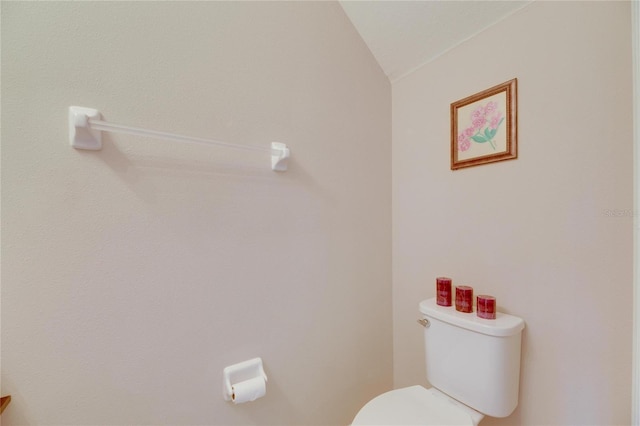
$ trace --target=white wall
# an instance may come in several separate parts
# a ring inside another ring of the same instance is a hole
[[[393,85],[393,214],[394,382],[397,387],[424,382],[422,329],[416,324],[418,301],[434,296],[435,276],[446,275],[481,292],[496,295],[500,309],[523,317],[528,325],[524,332],[520,404],[512,416],[504,420],[488,419],[486,425],[621,425],[631,423],[631,400],[633,164],[632,137],[630,2],[535,2]],[[513,78],[518,77],[519,159],[454,171],[449,170],[450,103]]]
[[[634,143],[634,204],[635,208],[634,219],[635,226],[634,235],[634,250],[635,254],[634,267],[634,314],[633,318],[634,326],[633,347],[632,354],[633,358],[632,375],[632,424],[640,424],[640,297],[640,171],[640,123],[639,119],[640,113],[640,3],[635,2],[631,4],[633,67],[633,91]]]
[[[11,394],[14,399],[3,415],[3,424],[346,424],[365,401],[392,386],[391,303],[391,86],[337,3],[329,2],[157,2],[2,2],[2,394]],[[194,136],[267,146],[272,139],[288,143],[293,154],[288,173],[272,173],[267,155],[105,133],[101,152],[78,152],[67,144],[67,109],[71,104],[100,109],[107,121]],[[222,400],[222,368],[255,356],[262,356],[269,379],[267,396],[253,403],[235,406]]]

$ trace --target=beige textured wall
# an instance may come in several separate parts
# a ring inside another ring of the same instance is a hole
[[[104,2],[2,2],[2,394],[12,394],[13,401],[2,417],[3,425],[32,424],[346,424],[365,401],[392,386],[391,301],[391,86],[337,3],[329,2]],[[71,105],[98,108],[110,122],[238,143],[266,145],[274,139],[288,144],[293,154],[288,173],[271,172],[268,155],[105,133],[102,152],[78,152],[67,142],[67,108]],[[235,406],[222,400],[222,368],[255,356],[262,356],[269,379],[267,396],[253,403]]]
[[[420,383],[425,384],[421,327],[416,324],[418,301],[434,296],[435,276],[450,275],[456,282],[496,296],[501,309],[525,318],[520,403],[513,415],[504,420],[486,419],[486,425],[630,425],[632,301],[632,182],[631,47],[629,2],[535,2],[393,85],[393,214],[394,382],[397,387]],[[519,159],[450,172],[449,168],[449,103],[515,77],[519,79]]]

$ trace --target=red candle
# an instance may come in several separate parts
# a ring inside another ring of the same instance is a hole
[[[446,306],[452,306],[452,289],[451,285],[452,281],[450,278],[446,277],[436,277],[437,291],[437,305]]]
[[[496,301],[495,297],[487,295],[477,295],[477,316],[482,318],[489,319],[496,319]]]
[[[473,312],[473,288],[469,286],[456,286],[456,310],[461,312],[468,313]]]

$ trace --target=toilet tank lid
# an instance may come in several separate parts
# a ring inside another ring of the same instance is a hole
[[[515,316],[499,312],[496,313],[496,319],[485,319],[478,317],[476,313],[466,313],[458,312],[453,306],[449,307],[437,305],[435,297],[421,302],[419,306],[420,312],[425,315],[459,327],[467,329],[484,334],[499,337],[504,337],[516,334],[523,330],[525,324],[523,319]]]

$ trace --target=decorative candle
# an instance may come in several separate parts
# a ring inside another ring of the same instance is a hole
[[[496,319],[496,301],[495,297],[488,295],[477,295],[477,316],[486,319]]]
[[[456,286],[456,310],[461,312],[468,313],[473,312],[473,288],[469,286]]]
[[[452,289],[451,285],[452,281],[450,278],[446,277],[436,277],[437,291],[437,305],[446,306],[452,306]]]

